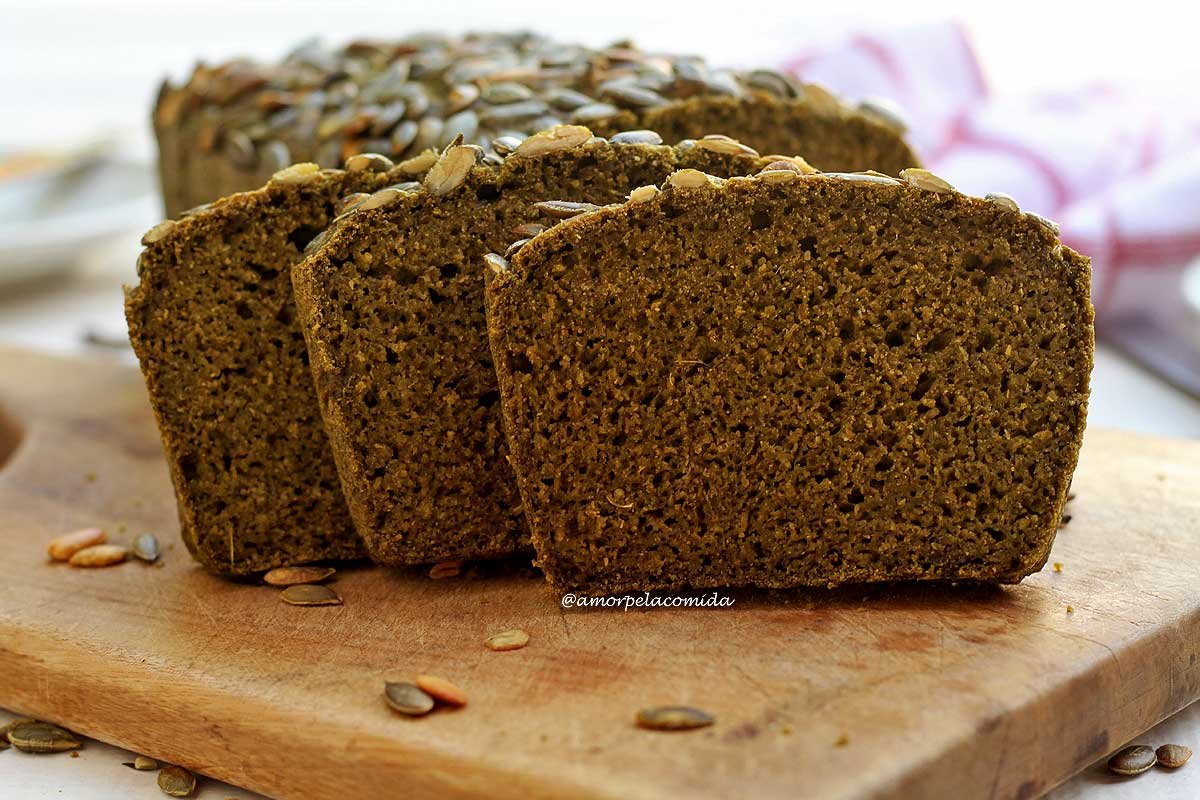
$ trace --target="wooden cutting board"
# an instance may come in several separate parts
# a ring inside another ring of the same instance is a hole
[[[540,581],[513,569],[447,580],[365,566],[342,570],[335,584],[346,605],[305,609],[284,605],[271,587],[225,582],[194,568],[178,538],[172,493],[139,375],[131,369],[0,350],[0,707],[56,721],[89,735],[278,797],[699,798],[1034,797],[1200,696],[1200,444],[1090,431],[1065,526],[1051,558],[1062,563],[1010,588],[871,588],[827,593],[737,592],[732,609],[566,612]],[[102,525],[118,540],[151,530],[168,544],[161,569],[134,562],[92,572],[46,563],[45,543],[60,531]],[[382,684],[422,671],[456,680],[471,697],[467,707],[414,720],[393,714],[381,701]],[[716,714],[714,727],[686,733],[649,732],[633,725],[636,709],[655,704],[691,704]],[[533,639],[524,650],[496,654],[481,645],[489,634],[517,626]]]

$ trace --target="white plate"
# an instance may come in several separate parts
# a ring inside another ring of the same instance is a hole
[[[60,170],[41,172],[31,176],[0,182],[0,285],[27,280],[70,268],[93,246],[116,235],[152,225],[161,215],[155,179],[147,166],[132,161],[102,160],[69,175]]]

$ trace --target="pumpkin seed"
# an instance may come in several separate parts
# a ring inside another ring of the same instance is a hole
[[[515,253],[519,251],[522,247],[531,240],[528,238],[523,238],[514,241],[509,245],[504,254],[505,259],[511,259]]]
[[[281,593],[281,600],[292,605],[305,606],[342,605],[342,599],[329,587],[319,584],[299,584],[286,587]]]
[[[708,175],[696,169],[687,168],[675,171],[666,180],[666,184],[675,188],[698,188],[710,185],[710,179]]]
[[[955,193],[954,187],[943,179],[927,170],[919,168],[911,168],[900,171],[900,177],[910,185],[920,189],[937,193]]]
[[[632,130],[620,132],[612,136],[609,141],[615,144],[639,144],[660,145],[664,142],[662,138],[657,132],[650,130]]]
[[[267,585],[286,587],[296,585],[320,583],[334,575],[336,571],[333,567],[310,565],[306,566],[288,566],[276,568],[269,571],[262,578]]]
[[[646,202],[655,198],[659,193],[658,187],[651,185],[637,187],[629,194],[629,202],[634,204]]]
[[[135,538],[131,547],[132,554],[139,559],[145,562],[150,563],[154,562],[160,557],[161,551],[160,545],[156,537],[152,534],[148,533],[144,533]]]
[[[6,745],[11,744],[8,738],[8,732],[19,724],[37,722],[31,718],[16,718],[6,724],[0,726],[0,742]]]
[[[483,256],[484,263],[493,273],[500,274],[510,269],[510,264],[505,258],[495,253],[488,253]]]
[[[640,710],[636,716],[637,724],[641,727],[653,730],[676,731],[689,730],[708,726],[714,724],[715,718],[701,710],[685,706],[660,706]]]
[[[520,145],[523,139],[513,136],[505,135],[492,140],[491,145],[492,149],[498,154],[503,156],[514,152]]]
[[[320,175],[320,165],[310,162],[302,162],[290,166],[273,174],[271,180],[278,183],[293,184],[305,184],[317,180]]]
[[[416,686],[434,699],[453,706],[464,706],[467,702],[467,697],[463,691],[451,682],[441,677],[428,675],[418,675],[413,679]]]
[[[1186,746],[1175,744],[1164,744],[1156,749],[1157,764],[1169,769],[1176,769],[1183,766],[1189,759],[1192,754],[1192,750]]]
[[[398,164],[398,168],[404,173],[408,175],[417,175],[427,172],[433,165],[437,163],[439,157],[437,152],[432,149],[427,149],[417,155],[403,161]]]
[[[524,157],[538,156],[551,152],[570,149],[583,145],[591,138],[592,134],[588,128],[578,125],[561,125],[526,138],[514,151],[513,156]]]
[[[600,207],[592,203],[563,201],[554,200],[538,202],[533,206],[536,210],[557,219],[568,219],[584,213],[596,210]]]
[[[703,149],[722,154],[736,155],[743,154],[758,157],[757,151],[727,136],[721,135],[706,135],[694,143],[697,148]]]
[[[62,752],[82,747],[82,742],[67,730],[51,723],[24,720],[11,724],[7,731],[7,739],[16,749],[29,753],[47,753]]]
[[[159,761],[150,757],[142,755],[137,755],[131,765],[135,770],[146,771],[157,770],[161,766]]]
[[[985,200],[996,204],[1007,209],[1018,212],[1020,211],[1019,207],[1015,199],[1005,193],[997,192],[993,192],[985,195]]]
[[[196,778],[192,773],[181,767],[173,765],[164,768],[158,773],[157,782],[160,790],[169,796],[178,797],[186,797],[191,795],[196,786]]]
[[[475,146],[459,144],[449,147],[446,151],[429,170],[424,181],[425,188],[433,195],[445,195],[459,186],[464,182],[481,155],[479,149]]]
[[[99,528],[85,528],[68,533],[58,537],[51,541],[48,547],[48,556],[55,561],[67,561],[76,553],[87,547],[105,543],[107,539],[106,532]]]
[[[364,172],[379,173],[388,171],[394,167],[392,160],[383,155],[375,153],[362,153],[351,156],[345,163],[346,172]]]
[[[123,546],[108,544],[100,544],[84,548],[73,554],[68,561],[71,566],[89,568],[106,567],[124,562],[128,555],[128,550]]]
[[[615,116],[621,113],[620,109],[614,105],[607,103],[595,102],[580,107],[571,112],[570,116],[573,121],[580,123],[584,123],[593,122]]]
[[[176,225],[176,221],[168,219],[157,224],[151,228],[141,237],[141,245],[150,245],[163,239],[173,230]]]
[[[1157,758],[1155,750],[1145,745],[1133,745],[1123,749],[1110,758],[1107,765],[1110,771],[1120,775],[1131,776],[1146,772],[1155,765]]]
[[[485,645],[488,649],[500,652],[520,649],[526,646],[530,640],[529,634],[522,629],[513,629],[494,634],[485,641]]]
[[[539,223],[526,223],[516,226],[511,230],[514,234],[522,238],[528,239],[533,237],[546,230],[546,226]]]
[[[420,716],[426,714],[433,709],[434,703],[433,697],[415,684],[407,682],[385,682],[385,700],[392,709],[401,713],[412,716]]]
[[[434,565],[429,572],[430,579],[440,579],[456,577],[461,574],[464,562],[460,560],[441,562]]]

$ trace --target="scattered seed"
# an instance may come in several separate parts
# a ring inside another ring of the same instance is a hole
[[[132,762],[123,762],[133,769],[141,771],[150,771],[159,769],[161,765],[159,761],[150,757],[138,754]]]
[[[191,795],[196,786],[196,778],[191,772],[179,766],[172,765],[166,767],[159,772],[157,779],[158,787],[167,795],[177,797],[186,797]]]
[[[82,746],[82,742],[67,730],[51,723],[24,720],[12,723],[7,730],[7,739],[16,749],[29,753],[54,753],[76,749]]]
[[[405,682],[385,682],[385,700],[392,709],[401,713],[412,716],[420,716],[426,714],[434,708],[434,698],[424,690],[413,683]]]
[[[485,645],[488,649],[501,652],[521,649],[528,644],[530,637],[528,633],[520,629],[513,629],[498,633],[490,637],[485,641]]]
[[[467,697],[463,691],[451,682],[441,677],[428,675],[417,675],[414,680],[415,685],[434,699],[453,706],[464,706],[467,702]]]
[[[683,706],[660,706],[640,710],[637,714],[637,723],[640,727],[653,730],[674,731],[689,730],[708,726],[714,723],[714,718],[706,712],[694,708]]]
[[[318,179],[320,172],[320,165],[310,162],[301,162],[278,171],[273,174],[271,180],[278,183],[291,184],[305,184]]]
[[[1110,771],[1120,775],[1131,776],[1146,772],[1155,765],[1157,758],[1155,750],[1145,745],[1133,745],[1123,749],[1110,758],[1107,765]]]
[[[558,219],[568,219],[584,213],[596,210],[600,207],[592,203],[580,202],[574,202],[553,200],[536,203],[533,207],[538,211]]]
[[[900,176],[907,183],[917,188],[937,193],[951,193],[955,191],[954,187],[938,176],[927,170],[918,168],[910,168],[901,171]]]
[[[328,587],[320,584],[299,584],[286,587],[281,593],[281,599],[290,605],[305,606],[342,605],[342,600],[338,594]]]
[[[76,553],[85,548],[105,543],[107,539],[106,532],[99,528],[85,528],[68,533],[58,537],[51,541],[48,547],[48,556],[55,561],[67,561]]]
[[[11,744],[8,738],[8,732],[19,724],[36,722],[38,721],[31,718],[17,718],[4,725],[0,725],[0,742],[7,746]]]
[[[336,571],[333,567],[310,565],[306,566],[288,566],[276,568],[269,571],[263,576],[264,582],[269,585],[284,587],[306,584],[314,584],[319,583],[333,576]]]
[[[609,141],[615,144],[640,144],[659,145],[663,144],[663,139],[656,131],[644,130],[633,130],[620,132],[612,136]]]
[[[177,223],[173,220],[168,219],[160,222],[151,228],[141,237],[141,245],[149,245],[159,241],[167,236],[173,230]]]
[[[1175,744],[1164,744],[1155,751],[1158,765],[1170,769],[1176,769],[1183,766],[1189,759],[1192,754],[1192,750],[1186,746]]]
[[[143,561],[149,563],[153,563],[160,557],[161,551],[160,545],[156,537],[152,534],[148,533],[144,533],[135,538],[131,547],[131,551],[134,556]]]
[[[587,128],[580,125],[560,125],[548,130],[537,133],[527,138],[516,148],[513,155],[519,157],[531,157],[557,151],[570,149],[583,145],[591,139],[593,133]]]
[[[123,546],[108,544],[100,544],[83,548],[72,555],[67,562],[72,566],[90,568],[101,567],[106,567],[124,562],[128,555],[128,550]]]
[[[629,194],[629,203],[636,204],[646,202],[654,199],[659,193],[658,187],[652,185],[637,187]]]
[[[431,568],[428,574],[431,579],[440,579],[456,577],[461,574],[464,562],[460,560],[454,561],[447,561],[436,564]]]

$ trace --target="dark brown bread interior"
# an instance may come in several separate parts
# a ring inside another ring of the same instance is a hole
[[[863,177],[847,179],[816,175],[776,183],[757,179],[666,190],[649,202],[610,207],[560,223],[524,246],[487,289],[488,321],[512,459],[540,563],[556,588],[594,592],[746,585],[789,587],[905,579],[1015,582],[1043,566],[1054,537],[1085,423],[1093,344],[1088,263],[1035,219],[996,203]]]
[[[292,294],[290,269],[309,240],[325,227],[342,192],[387,183],[382,175],[330,173],[303,184],[274,182],[259,191],[233,196],[177,222],[167,222],[152,231],[139,261],[139,285],[127,292],[126,311],[131,340],[140,362],[160,429],[177,497],[183,539],[196,559],[213,572],[238,575],[287,564],[362,556],[363,550],[350,520],[324,433]]]
[[[602,203],[619,201],[638,185],[659,182],[681,165],[698,165],[725,174],[753,173],[762,162],[754,156],[720,154],[697,147],[687,150],[593,140],[579,147],[536,156],[510,155],[499,167],[475,166],[460,186],[441,196],[422,190],[404,195],[384,207],[353,211],[329,229],[320,246],[292,271],[293,280],[325,422],[354,520],[373,559],[387,565],[506,555],[530,547],[519,498],[509,464],[498,408],[498,390],[487,343],[483,307],[483,255],[510,243],[519,224],[548,221],[533,208],[535,202],[549,198]]]

